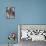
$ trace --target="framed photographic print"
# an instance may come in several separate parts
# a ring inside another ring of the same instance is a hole
[[[15,7],[6,7],[6,18],[11,19],[15,19]]]
[[[36,25],[31,24],[33,25],[29,24],[21,24],[19,25],[18,26],[18,33],[20,33],[20,35],[18,35],[19,39],[21,40],[18,41],[24,40],[25,38],[25,40],[38,41],[46,41],[46,25],[42,25],[34,24]],[[20,36],[21,37],[19,37],[19,36]]]

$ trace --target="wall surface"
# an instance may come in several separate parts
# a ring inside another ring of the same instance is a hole
[[[5,11],[7,6],[9,6],[9,0],[0,0],[0,44],[4,44],[8,43],[8,39],[7,39],[9,32],[16,32],[16,35],[18,31],[17,28],[17,24],[46,24],[46,0],[12,0],[10,1],[12,4],[16,9],[15,8],[16,15],[16,19],[9,19],[11,20],[7,19],[6,20],[6,16]],[[17,40],[16,41],[17,43]]]

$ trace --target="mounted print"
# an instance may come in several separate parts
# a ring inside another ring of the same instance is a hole
[[[18,36],[20,40],[19,41],[21,41],[21,40],[31,40],[31,41],[46,41],[46,25],[31,25],[30,23],[29,25],[25,24],[22,25],[20,24],[20,25],[18,25],[18,33],[21,33]],[[20,36],[20,37],[19,36]]]
[[[11,19],[15,19],[15,7],[6,7],[6,18]]]

